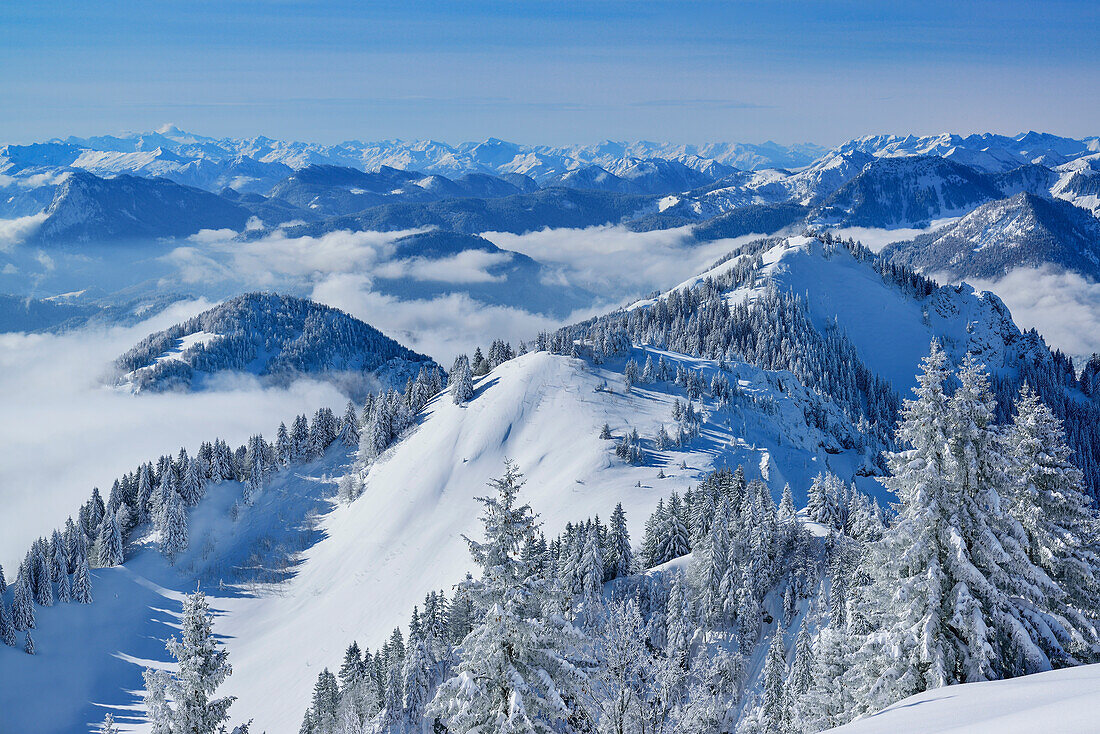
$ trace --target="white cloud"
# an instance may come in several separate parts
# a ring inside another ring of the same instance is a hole
[[[19,244],[35,233],[47,216],[45,212],[12,219],[0,219],[0,251],[6,251],[13,245]]]
[[[517,251],[554,268],[552,279],[588,289],[613,302],[631,299],[655,290],[668,288],[704,270],[720,257],[744,243],[763,236],[757,235],[698,244],[692,239],[689,227],[649,232],[634,232],[622,226],[606,225],[581,229],[549,229],[520,235],[498,232],[482,233],[484,237],[503,249]]]
[[[452,294],[428,300],[402,300],[372,291],[367,276],[353,274],[334,275],[317,284],[310,298],[343,310],[365,321],[392,338],[415,350],[430,355],[447,368],[457,354],[472,351],[475,346],[486,347],[491,339],[502,338],[517,346],[519,341],[532,339],[540,331],[553,329],[589,315],[577,313],[560,320],[508,307],[483,305],[463,294]]]
[[[237,446],[255,432],[272,435],[279,422],[326,405],[341,409],[345,400],[332,385],[303,380],[286,389],[262,389],[253,382],[236,383],[228,390],[209,393],[136,396],[102,386],[102,379],[109,371],[112,360],[148,333],[177,322],[211,305],[202,301],[178,305],[135,327],[85,330],[59,335],[0,334],[0,445],[0,563],[11,569],[34,538],[49,532],[77,509],[97,485],[106,496],[113,479],[141,463],[178,450],[182,444],[194,451],[199,442],[220,436]]]
[[[977,288],[991,291],[1000,297],[1009,308],[1016,323],[1022,328],[1036,328],[1049,344],[1078,359],[1100,351],[1100,284],[1089,280],[1074,272],[1061,271],[1047,266],[1042,268],[1018,268],[998,280],[968,280]]]
[[[450,257],[432,260],[419,257],[388,262],[380,265],[375,269],[374,274],[384,278],[408,278],[419,281],[446,282],[460,284],[471,284],[503,281],[505,276],[495,276],[488,272],[488,268],[509,262],[514,255],[504,252],[488,252],[481,250],[467,250]]]

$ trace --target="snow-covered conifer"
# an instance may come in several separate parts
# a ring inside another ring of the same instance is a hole
[[[123,550],[121,530],[118,523],[117,515],[111,514],[105,518],[102,524],[99,538],[97,545],[99,556],[99,566],[104,567],[111,567],[119,565],[123,562]]]
[[[35,616],[29,583],[24,574],[20,573],[16,577],[13,594],[12,615],[14,629],[20,631],[35,628]]]
[[[449,375],[448,383],[452,390],[452,398],[454,403],[460,405],[465,403],[473,397],[474,391],[471,368],[468,358],[464,355],[460,355],[456,359]]]
[[[174,560],[176,556],[188,547],[188,538],[187,515],[182,498],[176,492],[172,492],[168,499],[163,515],[163,525],[160,529],[160,547],[162,554],[170,560]]]
[[[605,560],[609,578],[615,578],[625,576],[631,573],[633,565],[633,553],[631,548],[625,513],[621,503],[617,503],[615,508],[610,517],[608,543],[608,547]]]
[[[90,569],[86,557],[82,557],[73,576],[72,589],[72,599],[78,603],[85,604],[92,602]]]
[[[236,697],[214,698],[216,690],[232,672],[227,652],[213,634],[213,618],[204,594],[197,591],[184,599],[180,638],[170,638],[165,647],[179,665],[173,673],[146,670],[146,700],[154,730],[171,733],[208,734],[224,730],[223,726],[228,719],[228,709]]]

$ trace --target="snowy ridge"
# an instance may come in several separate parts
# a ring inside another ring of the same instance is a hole
[[[224,507],[240,489],[234,482],[217,486],[192,514],[192,532],[194,552],[170,568],[153,551],[143,551],[120,568],[95,570],[97,598],[84,622],[63,621],[84,610],[43,611],[39,616],[40,658],[0,648],[0,658],[14,670],[42,671],[41,660],[84,660],[74,671],[72,695],[38,731],[71,732],[74,714],[97,720],[92,703],[118,707],[134,703],[121,689],[138,689],[141,660],[160,658],[148,635],[162,629],[163,610],[201,578],[218,616],[217,631],[227,637],[235,670],[225,691],[240,698],[233,711],[272,734],[295,731],[319,665],[335,666],[349,638],[381,641],[431,589],[449,589],[471,567],[460,535],[477,530],[477,497],[507,456],[516,460],[527,474],[526,498],[540,511],[548,534],[586,513],[605,516],[621,500],[636,538],[642,522],[661,496],[695,482],[711,467],[745,465],[747,475],[764,478],[776,494],[787,481],[800,492],[825,468],[851,478],[861,459],[855,451],[839,451],[830,437],[806,425],[804,413],[813,404],[843,420],[839,411],[786,376],[743,365],[730,365],[742,393],[729,411],[718,412],[708,399],[699,406],[714,415],[704,423],[701,436],[682,449],[654,451],[645,466],[631,466],[614,457],[611,442],[597,438],[601,424],[609,422],[616,437],[629,425],[648,438],[671,419],[672,385],[638,385],[630,395],[620,391],[621,364],[598,368],[582,360],[538,352],[506,362],[478,382],[476,396],[464,406],[454,405],[447,394],[432,402],[419,426],[367,470],[363,496],[326,514],[308,541],[292,578],[253,598],[215,588],[220,579],[244,581],[248,574],[229,570],[271,531],[284,535],[320,502],[317,492],[330,495],[347,454],[334,448],[325,460],[278,475],[244,516],[248,532],[226,522]],[[717,370],[716,363],[665,354],[690,369]],[[5,708],[25,693],[20,685],[0,693]],[[97,626],[93,648],[85,648],[86,623]],[[615,392],[596,390],[607,380]],[[38,681],[39,672],[17,678]],[[661,467],[669,479],[655,479]]]

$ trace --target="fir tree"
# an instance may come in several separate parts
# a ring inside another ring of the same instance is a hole
[[[531,614],[542,605],[534,603],[544,590],[542,582],[529,574],[518,556],[522,543],[536,532],[536,518],[528,505],[516,506],[522,477],[514,465],[507,461],[504,476],[490,483],[498,496],[478,498],[483,506],[484,541],[467,540],[473,559],[483,568],[483,579],[473,585],[475,595],[487,609],[481,621],[461,643],[456,674],[441,685],[428,709],[429,716],[438,717],[450,731],[486,730],[547,733],[561,731],[572,715],[572,706],[581,699],[583,676],[578,666],[586,658],[586,639],[560,616]]]
[[[86,557],[81,559],[73,577],[72,588],[72,596],[75,601],[82,604],[92,603],[90,569]]]
[[[113,716],[111,713],[107,713],[99,727],[98,734],[119,734],[117,727],[115,725]]]
[[[474,391],[470,363],[465,355],[460,355],[455,361],[449,377],[448,382],[452,389],[452,396],[454,404],[463,405],[473,397]]]
[[[182,499],[177,492],[172,492],[163,513],[163,525],[161,529],[160,548],[163,555],[173,562],[177,555],[188,548],[188,539],[187,516]]]
[[[1065,616],[1074,629],[1074,639],[1059,641],[1068,648],[1093,647],[1098,641],[1092,620],[1100,606],[1100,556],[1097,545],[1100,540],[1100,527],[1084,489],[1082,472],[1072,464],[1061,422],[1025,382],[1016,405],[1016,416],[1008,439],[1013,482],[1009,486],[1008,511],[1020,524],[1026,536],[1026,551],[1030,560],[1045,571],[1060,587],[1053,599],[1054,610]],[[1088,660],[1095,656],[1095,650],[1079,649],[1078,653]]]
[[[763,732],[778,733],[789,731],[789,701],[786,689],[787,668],[784,645],[784,631],[782,627],[778,627],[769,646],[763,673],[763,694],[761,704],[761,722]]]
[[[19,573],[16,578],[14,585],[12,609],[12,616],[13,626],[15,630],[21,631],[35,628],[35,616],[31,593],[25,574]]]
[[[216,690],[232,672],[227,652],[213,634],[213,618],[204,594],[196,592],[187,596],[184,602],[181,623],[181,636],[167,641],[166,648],[178,664],[178,670],[171,673],[163,671],[146,671],[147,694],[146,699],[154,729],[171,733],[210,734],[224,730],[224,725],[229,718],[228,709],[236,697],[214,698]]]
[[[24,650],[25,654],[34,655],[36,654],[35,644],[30,630],[25,631]]]
[[[610,580],[631,574],[633,564],[633,556],[625,514],[621,503],[617,503],[615,508],[610,517],[608,547],[605,559],[606,569]]]
[[[121,531],[119,525],[117,515],[112,513],[103,520],[99,539],[97,543],[99,554],[99,566],[104,567],[113,567],[123,563],[123,551]]]
[[[11,613],[8,608],[2,597],[0,597],[0,642],[13,648],[16,644],[16,630]]]

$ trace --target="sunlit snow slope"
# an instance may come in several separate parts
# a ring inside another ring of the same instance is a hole
[[[845,726],[830,730],[831,734],[948,734],[1031,734],[1035,732],[1050,732],[1060,734],[1086,734],[1098,731],[1098,711],[1100,707],[1100,664],[1046,672],[1014,679],[944,687],[907,698],[882,711]]]
[[[630,395],[622,392],[622,360],[598,368],[580,359],[533,352],[502,365],[477,383],[477,395],[465,406],[455,406],[446,392],[432,403],[418,426],[368,470],[364,495],[322,517],[315,531],[293,530],[311,510],[328,507],[319,497],[333,489],[322,477],[343,472],[349,455],[335,447],[324,460],[279,475],[236,525],[227,516],[237,484],[220,485],[193,513],[193,555],[177,564],[187,572],[169,568],[153,550],[142,551],[122,568],[97,570],[94,605],[39,610],[39,655],[33,658],[8,647],[0,650],[0,660],[16,683],[0,691],[0,710],[9,718],[31,691],[62,670],[65,690],[47,716],[40,711],[14,714],[13,731],[35,721],[37,733],[71,732],[103,717],[102,703],[127,718],[121,707],[136,705],[142,664],[166,658],[159,640],[170,634],[182,591],[192,590],[199,575],[219,615],[215,629],[226,637],[234,670],[224,690],[239,697],[232,710],[236,719],[255,718],[255,731],[296,732],[319,669],[338,666],[345,647],[353,639],[377,648],[431,589],[449,589],[472,567],[461,535],[478,533],[478,506],[472,499],[486,493],[485,480],[500,475],[505,457],[514,458],[528,478],[523,497],[540,513],[548,535],[561,531],[566,521],[610,513],[617,501],[623,502],[635,540],[658,499],[686,488],[712,467],[744,464],[748,478],[764,477],[777,494],[787,480],[802,495],[814,474],[827,468],[850,478],[862,458],[805,424],[805,410],[820,399],[787,375],[735,364],[730,369],[741,390],[728,411],[703,402],[709,416],[698,439],[682,449],[651,453],[647,466],[630,467],[614,456],[613,442],[597,438],[605,421],[616,438],[636,427],[648,450],[661,423],[671,427],[672,402],[683,391],[669,383],[635,387]],[[305,545],[292,579],[275,584],[220,588],[217,578],[231,578],[265,560],[252,556],[269,534],[273,545]],[[688,366],[709,373],[719,368],[712,361],[686,360]],[[820,406],[836,423],[846,420],[833,405]],[[612,392],[596,389],[606,380]]]

